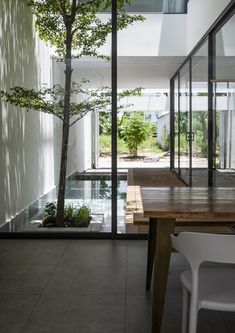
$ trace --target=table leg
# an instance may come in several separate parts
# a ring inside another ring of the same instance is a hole
[[[165,294],[167,285],[167,281],[169,268],[170,256],[172,248],[171,243],[171,235],[174,231],[175,219],[158,218],[156,222],[157,226],[156,237],[156,249],[155,253],[154,274],[153,300],[152,309],[152,333],[160,333],[161,329],[163,309],[164,308]]]
[[[149,226],[148,245],[147,264],[146,284],[146,290],[149,290],[151,285],[152,272],[153,270],[154,258],[156,247],[156,237],[157,227],[157,223],[156,219],[150,218],[149,222]]]

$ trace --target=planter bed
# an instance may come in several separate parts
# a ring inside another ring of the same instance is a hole
[[[104,215],[102,214],[91,214],[91,220],[88,227],[41,227],[42,223],[42,220],[38,220],[34,219],[30,223],[26,225],[22,231],[51,232],[98,232],[101,230],[103,223],[104,219]]]

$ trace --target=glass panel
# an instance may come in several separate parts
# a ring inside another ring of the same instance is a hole
[[[174,131],[175,135],[174,140],[174,167],[176,172],[178,173],[179,171],[179,148],[179,112],[178,107],[179,101],[178,82],[178,75],[174,81]]]
[[[131,0],[130,3],[125,5],[125,9],[127,12],[138,13],[161,13],[168,14],[166,13],[175,14],[180,14],[187,13],[187,4],[188,0],[136,0]]]
[[[42,227],[43,210],[47,202],[52,202],[57,200],[61,145],[62,121],[55,117],[41,113],[34,118],[32,111],[32,119],[28,123],[28,115],[24,116],[22,124],[24,131],[24,141],[18,140],[12,148],[9,155],[12,158],[8,162],[12,169],[16,170],[17,180],[13,186],[14,179],[12,178],[10,187],[14,190],[7,200],[14,208],[14,212],[9,205],[9,216],[1,219],[1,231],[29,231],[41,233],[50,232],[111,232],[111,149],[111,132],[103,145],[107,150],[103,152],[99,138],[99,113],[105,113],[110,116],[111,106],[109,102],[100,103],[102,96],[102,91],[108,94],[108,87],[111,88],[111,62],[92,55],[94,50],[88,45],[97,45],[96,51],[101,55],[110,56],[111,52],[110,34],[108,34],[106,43],[100,47],[104,38],[97,33],[90,37],[96,26],[101,27],[112,18],[110,13],[100,14],[96,16],[87,11],[87,21],[80,12],[75,21],[79,23],[72,36],[77,39],[76,30],[80,34],[81,25],[85,37],[79,39],[81,44],[71,53],[75,56],[71,59],[72,74],[70,114],[69,122],[70,126],[68,148],[67,175],[73,175],[66,180],[65,199],[65,208],[66,223],[65,227],[56,228],[52,227],[52,222]],[[56,103],[56,107],[52,107],[53,113],[57,115],[59,108],[63,110],[65,95],[62,90],[65,86],[65,61],[54,57],[52,61],[49,56],[54,54],[54,49],[48,49],[41,41],[35,40],[33,24],[24,24],[33,20],[31,11],[22,5],[18,14],[19,18],[25,13],[27,19],[21,23],[17,20],[13,22],[10,30],[18,31],[22,30],[22,38],[17,40],[20,34],[16,36],[7,34],[4,37],[8,42],[12,54],[16,41],[19,52],[23,52],[25,60],[22,64],[18,57],[15,58],[16,67],[11,67],[11,57],[6,52],[6,65],[9,70],[9,82],[14,82],[16,68],[19,86],[37,87],[46,83],[48,87],[56,85],[55,93],[49,101],[51,103]],[[74,219],[74,210],[85,204],[91,209],[91,221],[86,227]],[[123,184],[120,180],[118,190],[122,192]],[[53,210],[51,205],[51,210],[47,209],[47,214],[52,214]],[[11,13],[10,8],[5,19],[10,17]],[[18,159],[17,155],[21,157],[20,168]],[[106,30],[110,32],[110,23]],[[101,44],[95,38],[101,38]],[[102,109],[98,105],[106,105]],[[32,25],[32,31],[27,31]],[[35,127],[29,127],[33,122]],[[0,54],[3,50],[0,45]],[[20,134],[17,129],[16,136]],[[103,156],[98,156],[100,151]],[[47,93],[46,98],[51,94]]]
[[[189,150],[189,137],[188,137],[190,129],[189,106],[189,62],[187,62],[180,71],[179,76],[180,74],[180,101],[179,120],[180,126],[179,124],[180,136],[180,174],[185,181],[189,184],[189,165],[190,161]]]
[[[235,19],[235,14],[230,19],[220,30],[216,35],[216,81],[214,84],[214,90],[215,122],[215,170],[215,186],[235,186],[235,45],[234,41]]]
[[[234,186],[235,184],[235,116],[235,82],[228,82],[224,83],[223,82],[219,83],[214,83],[214,91],[216,111],[215,132],[216,136],[215,138],[216,142],[215,147],[215,186]]]
[[[164,0],[163,3],[163,12],[166,13],[186,13],[187,11],[187,0]]]
[[[202,186],[208,183],[208,171],[207,173],[208,163],[208,95],[208,42],[205,42],[200,48],[192,57],[192,185],[197,185]]]
[[[127,12],[162,12],[163,10],[163,0],[144,0],[146,1],[140,0],[132,0],[130,3],[130,5],[126,5],[126,7],[125,7]]]
[[[129,91],[119,103],[119,109],[117,117],[118,133],[117,140],[118,144],[117,148],[118,174],[127,176],[128,183],[127,190],[127,199],[125,204],[124,199],[124,195],[118,199],[118,232],[135,233],[144,233],[148,231],[148,226],[138,225],[134,224],[134,219],[143,218],[137,214],[141,211],[139,187],[148,183],[154,185],[156,181],[156,168],[163,167],[169,168],[170,163],[169,150],[170,115],[169,110],[170,100],[168,84],[160,82],[158,68],[155,57],[149,57],[149,48],[146,49],[146,38],[149,34],[148,27],[148,23],[150,19],[149,15],[142,14],[147,19],[143,22],[136,22],[130,27],[118,32],[118,93]],[[141,95],[134,93],[135,89],[141,87]],[[155,53],[155,46],[150,43],[149,46]],[[123,220],[123,211],[125,212]]]

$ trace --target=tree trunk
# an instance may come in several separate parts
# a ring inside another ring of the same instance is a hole
[[[138,149],[137,151],[138,147],[136,144],[135,144],[133,148],[132,157],[137,158],[138,154],[137,156]]]
[[[65,87],[64,110],[64,114],[62,134],[61,156],[59,184],[57,202],[57,217],[56,222],[57,226],[64,227],[64,212],[65,190],[67,163],[69,133],[70,106],[71,81],[72,72],[72,68],[71,53],[72,38],[71,29],[71,25],[67,28],[66,49],[66,54],[65,83]]]

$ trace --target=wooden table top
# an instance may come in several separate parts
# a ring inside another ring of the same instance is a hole
[[[194,218],[235,218],[235,188],[215,188],[186,187],[141,187],[141,194],[144,216],[148,217],[171,218],[183,218],[187,219]]]

